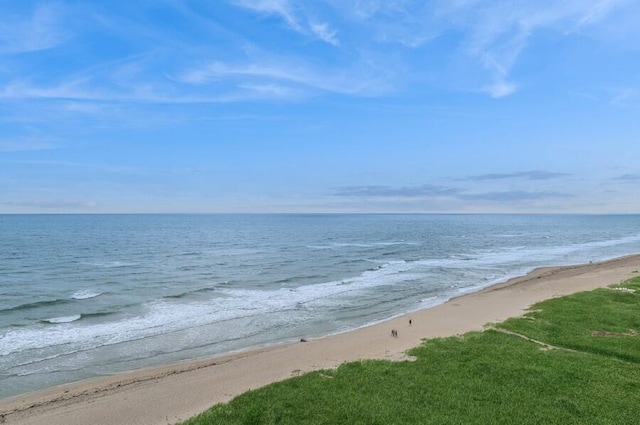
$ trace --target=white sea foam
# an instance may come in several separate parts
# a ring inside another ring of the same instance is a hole
[[[115,322],[79,326],[67,329],[50,329],[38,328],[10,330],[3,335],[4,348],[0,350],[0,355],[6,355],[10,353],[72,344],[84,349],[129,341],[228,320],[259,315],[298,310],[302,308],[317,308],[351,303],[357,299],[361,291],[383,285],[393,285],[405,281],[418,279],[423,275],[410,272],[417,264],[397,261],[386,264],[374,270],[370,270],[352,278],[289,289],[284,288],[265,290],[239,289],[226,288],[219,290],[219,295],[206,301],[183,304],[161,301],[149,303],[144,314]],[[47,319],[51,323],[66,323],[80,319],[80,315]]]
[[[81,319],[81,315],[77,315],[65,316],[46,319],[43,321],[53,324],[57,324],[68,323],[76,321]]]
[[[79,300],[83,300],[97,297],[103,294],[100,292],[89,290],[80,290],[71,295],[71,299]]]
[[[325,245],[307,245],[307,248],[317,250],[323,250],[327,249],[332,250],[338,249],[353,248],[377,248],[390,246],[403,245],[408,245],[415,246],[420,244],[414,242],[398,241],[391,241],[389,242],[373,242],[351,243],[333,243]]]
[[[118,261],[98,261],[96,262],[92,262],[86,263],[86,264],[100,268],[110,269],[111,268],[124,268],[134,266],[138,265],[137,264],[132,262]]]

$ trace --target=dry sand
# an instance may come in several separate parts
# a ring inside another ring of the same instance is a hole
[[[0,423],[32,425],[118,424],[147,425],[174,423],[194,415],[217,403],[224,402],[245,391],[312,370],[335,367],[344,362],[362,359],[402,359],[406,350],[418,345],[425,338],[449,336],[482,329],[487,324],[523,314],[530,305],[542,300],[618,283],[640,274],[640,254],[599,263],[576,266],[537,269],[526,276],[487,288],[479,292],[455,298],[439,306],[390,320],[380,324],[345,333],[299,343],[246,352],[205,361],[189,362],[127,373],[75,383],[32,394],[0,400]],[[391,329],[397,330],[399,336],[391,337]]]

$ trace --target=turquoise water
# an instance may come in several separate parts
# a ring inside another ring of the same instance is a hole
[[[440,304],[449,298],[525,273],[538,266],[584,263],[640,252],[640,216],[531,215],[0,215],[0,398],[80,379],[174,361],[202,358],[254,347],[290,342],[353,329],[414,310]]]

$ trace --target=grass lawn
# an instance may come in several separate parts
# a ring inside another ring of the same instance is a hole
[[[486,331],[469,333],[463,336],[428,340],[409,352],[417,359],[410,362],[366,361],[346,363],[336,369],[313,372],[242,394],[228,403],[218,405],[187,421],[183,425],[226,424],[615,424],[640,424],[640,276],[620,285],[545,301],[535,305],[527,315],[496,324]]]

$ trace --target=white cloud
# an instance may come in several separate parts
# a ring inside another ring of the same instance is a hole
[[[95,201],[87,200],[40,200],[38,201],[29,201],[7,202],[3,202],[1,205],[13,207],[20,207],[32,209],[56,210],[60,209],[65,210],[76,210],[93,209],[98,205]]]
[[[586,10],[584,12],[582,16],[578,20],[578,26],[588,25],[589,24],[594,23],[604,18],[613,8],[621,3],[619,0],[602,0],[597,2]]]
[[[485,87],[484,92],[488,93],[491,97],[495,98],[499,98],[508,96],[516,92],[518,88],[516,84],[505,81],[498,81],[493,84],[489,86]]]
[[[206,83],[234,76],[248,76],[297,81],[304,81],[306,78],[293,72],[293,69],[274,66],[252,64],[244,65],[231,65],[217,61],[200,68],[194,68],[183,73],[178,79],[184,82],[198,84]]]
[[[617,88],[610,91],[614,93],[610,101],[610,104],[618,106],[625,106],[635,104],[637,104],[637,100],[640,94],[640,90],[636,87],[628,87],[624,88]]]
[[[234,0],[235,4],[253,11],[269,15],[276,15],[285,21],[289,27],[299,33],[318,39],[338,47],[340,43],[336,36],[337,30],[331,28],[327,22],[319,23],[310,18],[309,12],[302,7],[303,2],[296,3],[296,8],[287,0]]]
[[[308,65],[303,65],[284,58],[275,58],[271,60],[242,64],[230,64],[217,61],[202,67],[190,69],[185,71],[177,77],[178,81],[194,84],[228,85],[233,83],[237,87],[256,87],[267,88],[277,94],[294,94],[299,95],[301,89],[311,89],[343,94],[360,95],[375,95],[387,90],[384,75],[379,75],[375,69],[370,68],[362,68],[357,72],[351,69],[334,71],[326,69],[317,69]]]
[[[138,84],[134,81],[125,87],[111,86],[101,86],[92,78],[83,78],[63,81],[45,86],[36,85],[27,80],[17,80],[11,81],[4,86],[0,88],[0,100],[53,100],[66,101],[61,107],[70,112],[89,113],[93,112],[100,113],[101,109],[67,101],[96,102],[100,103],[109,102],[163,103],[168,104],[185,104],[227,102],[225,98],[220,96],[184,93],[175,96],[162,88],[149,83],[142,83]]]
[[[49,140],[39,139],[28,139],[22,138],[20,139],[0,139],[0,152],[10,152],[31,151],[46,150],[54,148],[53,144]]]
[[[640,182],[640,173],[637,173],[633,174],[625,174],[614,178],[613,180],[618,180],[632,182]]]
[[[165,47],[91,67],[89,70],[47,81],[38,70],[32,70],[0,84],[0,99],[64,99],[72,101],[178,103],[228,102],[255,98],[296,99],[316,91],[365,96],[373,96],[388,93],[390,88],[438,79],[437,73],[447,71],[446,65],[436,63],[444,56],[429,58],[428,71],[423,70],[426,60],[414,60],[416,53],[403,48],[417,49],[444,34],[453,34],[446,60],[465,69],[450,73],[457,76],[453,86],[499,98],[514,94],[523,87],[513,69],[537,32],[547,30],[563,33],[567,28],[585,27],[597,24],[627,0],[569,0],[562,2],[550,0],[517,0],[510,4],[481,0],[435,0],[431,2],[364,0],[349,3],[338,0],[327,0],[322,5],[286,0],[227,0],[248,12],[260,13],[283,21],[287,28],[301,34],[309,40],[319,40],[334,47],[332,55],[309,57],[307,51],[298,52],[299,57],[270,54],[263,52],[280,46],[264,46],[262,52],[244,52],[246,60],[225,61],[200,58],[208,41],[203,39],[191,44],[182,40],[170,42],[161,29],[147,28],[136,30],[145,38],[167,41]],[[0,53],[9,45],[7,40],[22,40],[13,47],[25,50],[50,48],[65,40],[60,20],[61,10],[51,6],[43,6],[34,10],[31,18],[0,28]],[[243,47],[251,44],[235,36],[228,46],[221,47],[212,58],[237,58]],[[613,103],[624,102],[638,94],[622,93]],[[175,70],[182,63],[199,63],[180,72]],[[170,56],[180,59],[169,65],[161,62]],[[206,85],[205,91],[182,83]],[[90,112],[87,106],[76,103],[73,107]],[[381,43],[400,43],[391,49]]]
[[[18,17],[5,13],[1,19],[0,32],[0,53],[22,53],[49,49],[58,45],[67,39],[67,35],[60,21],[60,11],[52,5],[41,5],[34,10],[32,15],[28,18]]]
[[[271,83],[267,84],[239,84],[238,88],[246,90],[254,96],[244,96],[247,98],[258,98],[262,97],[272,99],[280,98],[285,99],[293,98],[298,96],[298,92],[291,88],[276,84]],[[239,101],[243,96],[238,96]]]
[[[515,5],[508,3],[478,2],[462,3],[455,7],[450,7],[446,14],[456,26],[466,32],[466,48],[469,56],[478,60],[493,81],[486,90],[492,97],[504,97],[517,91],[517,84],[508,81],[513,68],[530,41],[537,31],[546,30],[564,32],[568,28],[573,28],[578,21],[578,26],[595,24],[606,16],[620,1],[613,0],[595,1],[568,1],[564,2],[546,1],[533,1],[521,0]]]
[[[279,16],[293,29],[297,31],[302,31],[302,26],[298,21],[288,0],[235,0],[234,3],[240,6],[260,13],[271,14]]]
[[[315,35],[322,40],[326,42],[335,46],[339,46],[340,43],[336,36],[337,32],[336,30],[330,28],[327,23],[315,24],[317,23],[310,23],[310,28]]]
[[[361,25],[368,27],[374,32],[376,41],[387,42],[396,42],[412,48],[419,47],[443,35],[456,35],[460,42],[453,52],[459,64],[468,59],[476,69],[469,78],[476,87],[470,90],[478,90],[478,75],[491,82],[479,83],[479,89],[494,97],[508,96],[516,92],[519,86],[512,74],[516,64],[536,35],[543,31],[565,34],[583,30],[600,24],[616,10],[630,1],[628,0],[517,0],[510,2],[497,2],[489,0],[436,0],[429,2],[418,2],[410,0],[385,1],[381,0],[360,0],[347,6],[336,0],[332,4],[349,15]],[[464,82],[458,82],[457,86],[465,86]]]

